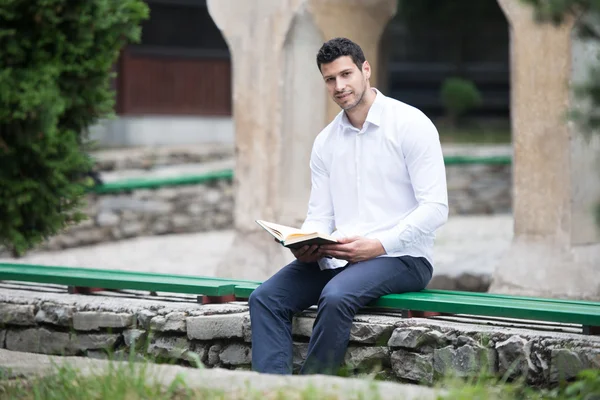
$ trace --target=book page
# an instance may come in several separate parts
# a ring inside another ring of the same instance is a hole
[[[315,233],[317,232],[309,232],[303,231],[299,229],[274,223],[261,220],[257,220],[256,222],[265,227],[271,229],[271,230],[281,234],[283,240],[289,237],[294,236],[298,236]]]

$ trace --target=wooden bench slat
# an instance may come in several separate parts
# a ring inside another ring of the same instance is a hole
[[[153,274],[106,270],[79,268],[37,266],[22,264],[0,264],[0,280],[24,281],[42,283],[60,284],[70,286],[97,287],[109,289],[125,289],[157,291],[192,294],[201,294],[209,296],[222,296],[234,294],[235,283],[216,279],[207,279],[199,277],[162,274]]]
[[[585,300],[561,299],[542,297],[519,296],[482,292],[475,292],[457,291],[434,289],[426,289],[421,292],[435,293],[468,295],[479,298],[502,298],[512,300],[528,300],[549,303],[560,303],[581,305],[585,304],[595,306],[600,306],[600,302],[589,301]]]
[[[419,311],[432,311],[444,313],[481,315],[495,317],[515,318],[579,324],[595,326],[600,324],[600,302],[596,305],[584,304],[559,304],[552,302],[545,302],[537,300],[526,300],[502,298],[484,297],[479,298],[472,295],[465,295],[419,292],[395,294],[384,296],[371,304],[371,306],[378,307],[414,310]]]

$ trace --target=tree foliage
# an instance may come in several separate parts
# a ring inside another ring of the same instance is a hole
[[[19,254],[84,217],[79,211],[85,190],[84,174],[90,169],[91,163],[85,152],[87,129],[101,118],[109,116],[113,111],[114,94],[111,88],[112,70],[121,49],[126,43],[139,40],[141,21],[148,16],[148,9],[143,0],[0,0],[0,244]]]

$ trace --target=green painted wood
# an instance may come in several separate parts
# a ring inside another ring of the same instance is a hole
[[[578,324],[596,326],[600,325],[600,303],[592,304],[560,303],[549,301],[487,297],[483,296],[477,297],[470,294],[460,294],[432,293],[424,291],[399,294],[393,294],[381,297],[370,305],[374,307],[405,309],[420,311],[431,311],[456,314],[468,314],[488,316],[526,319]]]
[[[107,183],[89,188],[90,192],[101,194],[127,191],[139,189],[150,189],[168,186],[175,186],[195,184],[199,184],[222,179],[232,180],[233,176],[233,170],[224,170],[198,175],[188,175],[176,177],[139,179],[131,179]]]
[[[452,294],[467,295],[479,298],[493,298],[497,299],[520,300],[526,300],[550,303],[557,303],[581,305],[584,304],[595,306],[599,306],[600,302],[582,300],[564,299],[560,299],[541,297],[520,296],[499,294],[482,292],[476,292],[456,291],[433,289],[427,289],[422,291],[423,292],[431,293]]]
[[[259,286],[257,285],[250,285],[246,284],[246,285],[235,286],[234,293],[237,298],[244,299],[248,299],[253,291]]]
[[[444,159],[445,165],[463,165],[476,164],[499,165],[510,165],[512,162],[512,158],[509,156],[496,156],[486,157],[464,156],[445,156]]]
[[[30,282],[59,284],[71,286],[96,287],[110,289],[125,289],[157,291],[192,294],[201,294],[209,296],[221,296],[234,294],[235,282],[197,277],[147,273],[139,273],[124,271],[116,271],[80,268],[38,266],[34,265],[0,263],[0,280],[26,281]]]

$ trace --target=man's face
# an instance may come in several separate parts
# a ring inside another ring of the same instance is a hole
[[[350,110],[360,103],[368,87],[368,80],[370,76],[370,65],[365,61],[362,72],[354,63],[350,56],[342,56],[329,63],[321,65],[321,72],[326,84],[329,93],[337,104],[344,110]]]

